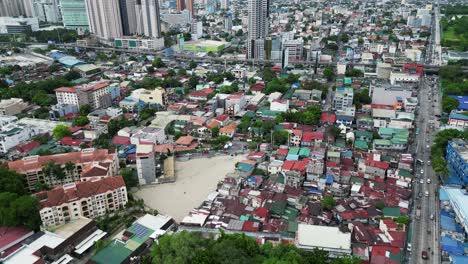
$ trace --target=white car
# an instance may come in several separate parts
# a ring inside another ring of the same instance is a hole
[[[420,171],[421,174],[424,174],[424,170],[422,168]]]
[[[423,184],[424,182],[424,180],[422,178],[420,181],[420,184]]]
[[[425,191],[425,197],[428,197],[429,196],[429,192],[427,191]]]
[[[430,145],[426,145],[426,148],[430,148]]]
[[[431,183],[431,179],[427,179],[427,183],[430,184]]]

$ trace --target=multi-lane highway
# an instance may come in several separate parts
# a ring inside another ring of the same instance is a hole
[[[413,183],[413,208],[411,218],[411,251],[409,263],[440,263],[440,248],[439,243],[440,239],[439,226],[438,179],[430,164],[430,148],[436,131],[440,124],[435,115],[440,115],[441,111],[440,103],[441,99],[438,76],[424,76],[421,81],[419,92],[419,108],[416,125],[420,132],[415,138],[414,151],[416,160],[415,173],[415,179]],[[442,62],[440,44],[440,27],[439,29],[440,10],[436,5],[433,17],[431,35],[428,41],[425,57],[426,64],[440,66]],[[429,257],[426,261],[422,257],[422,251],[426,251]],[[418,220],[415,213],[420,209],[420,217]]]
[[[440,263],[438,221],[438,198],[437,194],[438,184],[438,179],[428,161],[430,160],[430,149],[435,131],[439,125],[434,115],[440,115],[438,83],[437,76],[425,77],[422,80],[419,94],[420,106],[416,124],[419,129],[419,135],[416,135],[414,149],[416,162],[415,171],[415,179],[413,183],[413,198],[414,200],[411,218],[411,231],[412,229],[410,263]],[[429,260],[422,260],[422,251],[428,252]],[[415,211],[420,210],[420,219],[417,219]]]

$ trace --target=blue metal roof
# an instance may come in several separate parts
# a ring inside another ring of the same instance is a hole
[[[468,256],[453,255],[451,254],[450,256],[452,260],[452,264],[463,264],[468,263]]]
[[[450,97],[454,98],[459,101],[459,107],[458,105],[457,109],[464,110],[468,110],[468,96],[460,96],[450,95]]]
[[[296,161],[299,160],[299,155],[292,154],[288,154],[290,155],[287,155],[286,160],[292,160]]]
[[[60,58],[58,61],[66,67],[74,67],[74,66],[86,64],[86,63],[80,60],[79,60],[72,56],[67,56]]]
[[[67,56],[67,54],[60,52],[53,52],[49,54],[48,53],[48,57],[49,57],[55,60],[58,60],[62,58]]]
[[[310,193],[317,194],[321,194],[324,193],[320,190],[316,189],[309,189],[308,192]]]
[[[445,190],[446,189],[440,188],[439,189],[439,200],[442,201],[448,201],[449,199],[449,198]]]
[[[468,116],[466,115],[456,113],[452,113],[448,116],[451,118],[463,120],[467,121],[468,120]]]
[[[332,184],[334,179],[334,176],[332,175],[328,175],[326,179],[326,184]]]
[[[440,215],[440,220],[441,228],[447,230],[451,231],[455,231],[457,230],[456,225],[454,218],[448,216],[443,214]]]

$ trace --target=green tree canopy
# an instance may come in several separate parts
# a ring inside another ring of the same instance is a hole
[[[321,200],[321,204],[324,209],[330,210],[336,205],[336,201],[334,200],[333,196],[329,195],[327,196],[326,196]]]
[[[39,230],[40,225],[41,221],[39,213],[39,204],[38,200],[34,197],[29,195],[19,196],[18,194],[7,192],[2,192],[0,195],[0,226],[23,226],[29,228],[33,230]]]
[[[0,168],[0,193],[3,192],[7,192],[14,193],[19,195],[23,195],[26,194],[25,183],[25,179],[24,175],[19,174],[13,171],[11,171],[6,168]]]
[[[269,82],[276,78],[276,73],[270,68],[272,67],[264,67],[263,72],[263,80],[267,82]]]
[[[169,263],[227,264],[234,263],[257,264],[287,264],[291,263],[304,264],[321,264],[326,263],[341,264],[357,264],[361,261],[356,258],[347,257],[329,260],[327,252],[316,249],[311,251],[304,251],[290,244],[281,244],[274,246],[270,243],[259,246],[254,238],[249,237],[244,234],[226,234],[222,231],[220,237],[216,240],[205,238],[199,232],[188,232],[184,231],[169,235],[163,236],[158,243],[154,244],[151,254],[151,261],[156,264]]]
[[[69,126],[63,125],[58,125],[54,128],[53,133],[54,138],[59,139],[61,139],[68,136],[71,136],[71,130],[67,127]]]
[[[442,100],[442,108],[445,113],[449,113],[453,110],[456,109],[459,105],[459,101],[454,98],[453,98],[449,96],[444,96]]]
[[[79,116],[75,118],[72,124],[74,126],[84,126],[90,123],[89,119],[85,116]]]
[[[332,67],[331,66],[327,66],[324,70],[323,73],[324,77],[329,81],[332,81],[335,77],[335,73]]]
[[[166,66],[164,62],[163,62],[161,58],[157,57],[153,60],[152,65],[153,67],[158,68],[162,68]]]

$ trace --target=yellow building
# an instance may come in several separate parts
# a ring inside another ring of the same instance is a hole
[[[160,88],[156,88],[153,90],[139,89],[132,92],[132,97],[136,98],[148,104],[158,104],[162,106],[164,106],[165,102],[164,95],[165,95],[165,91],[163,88],[159,87]]]

